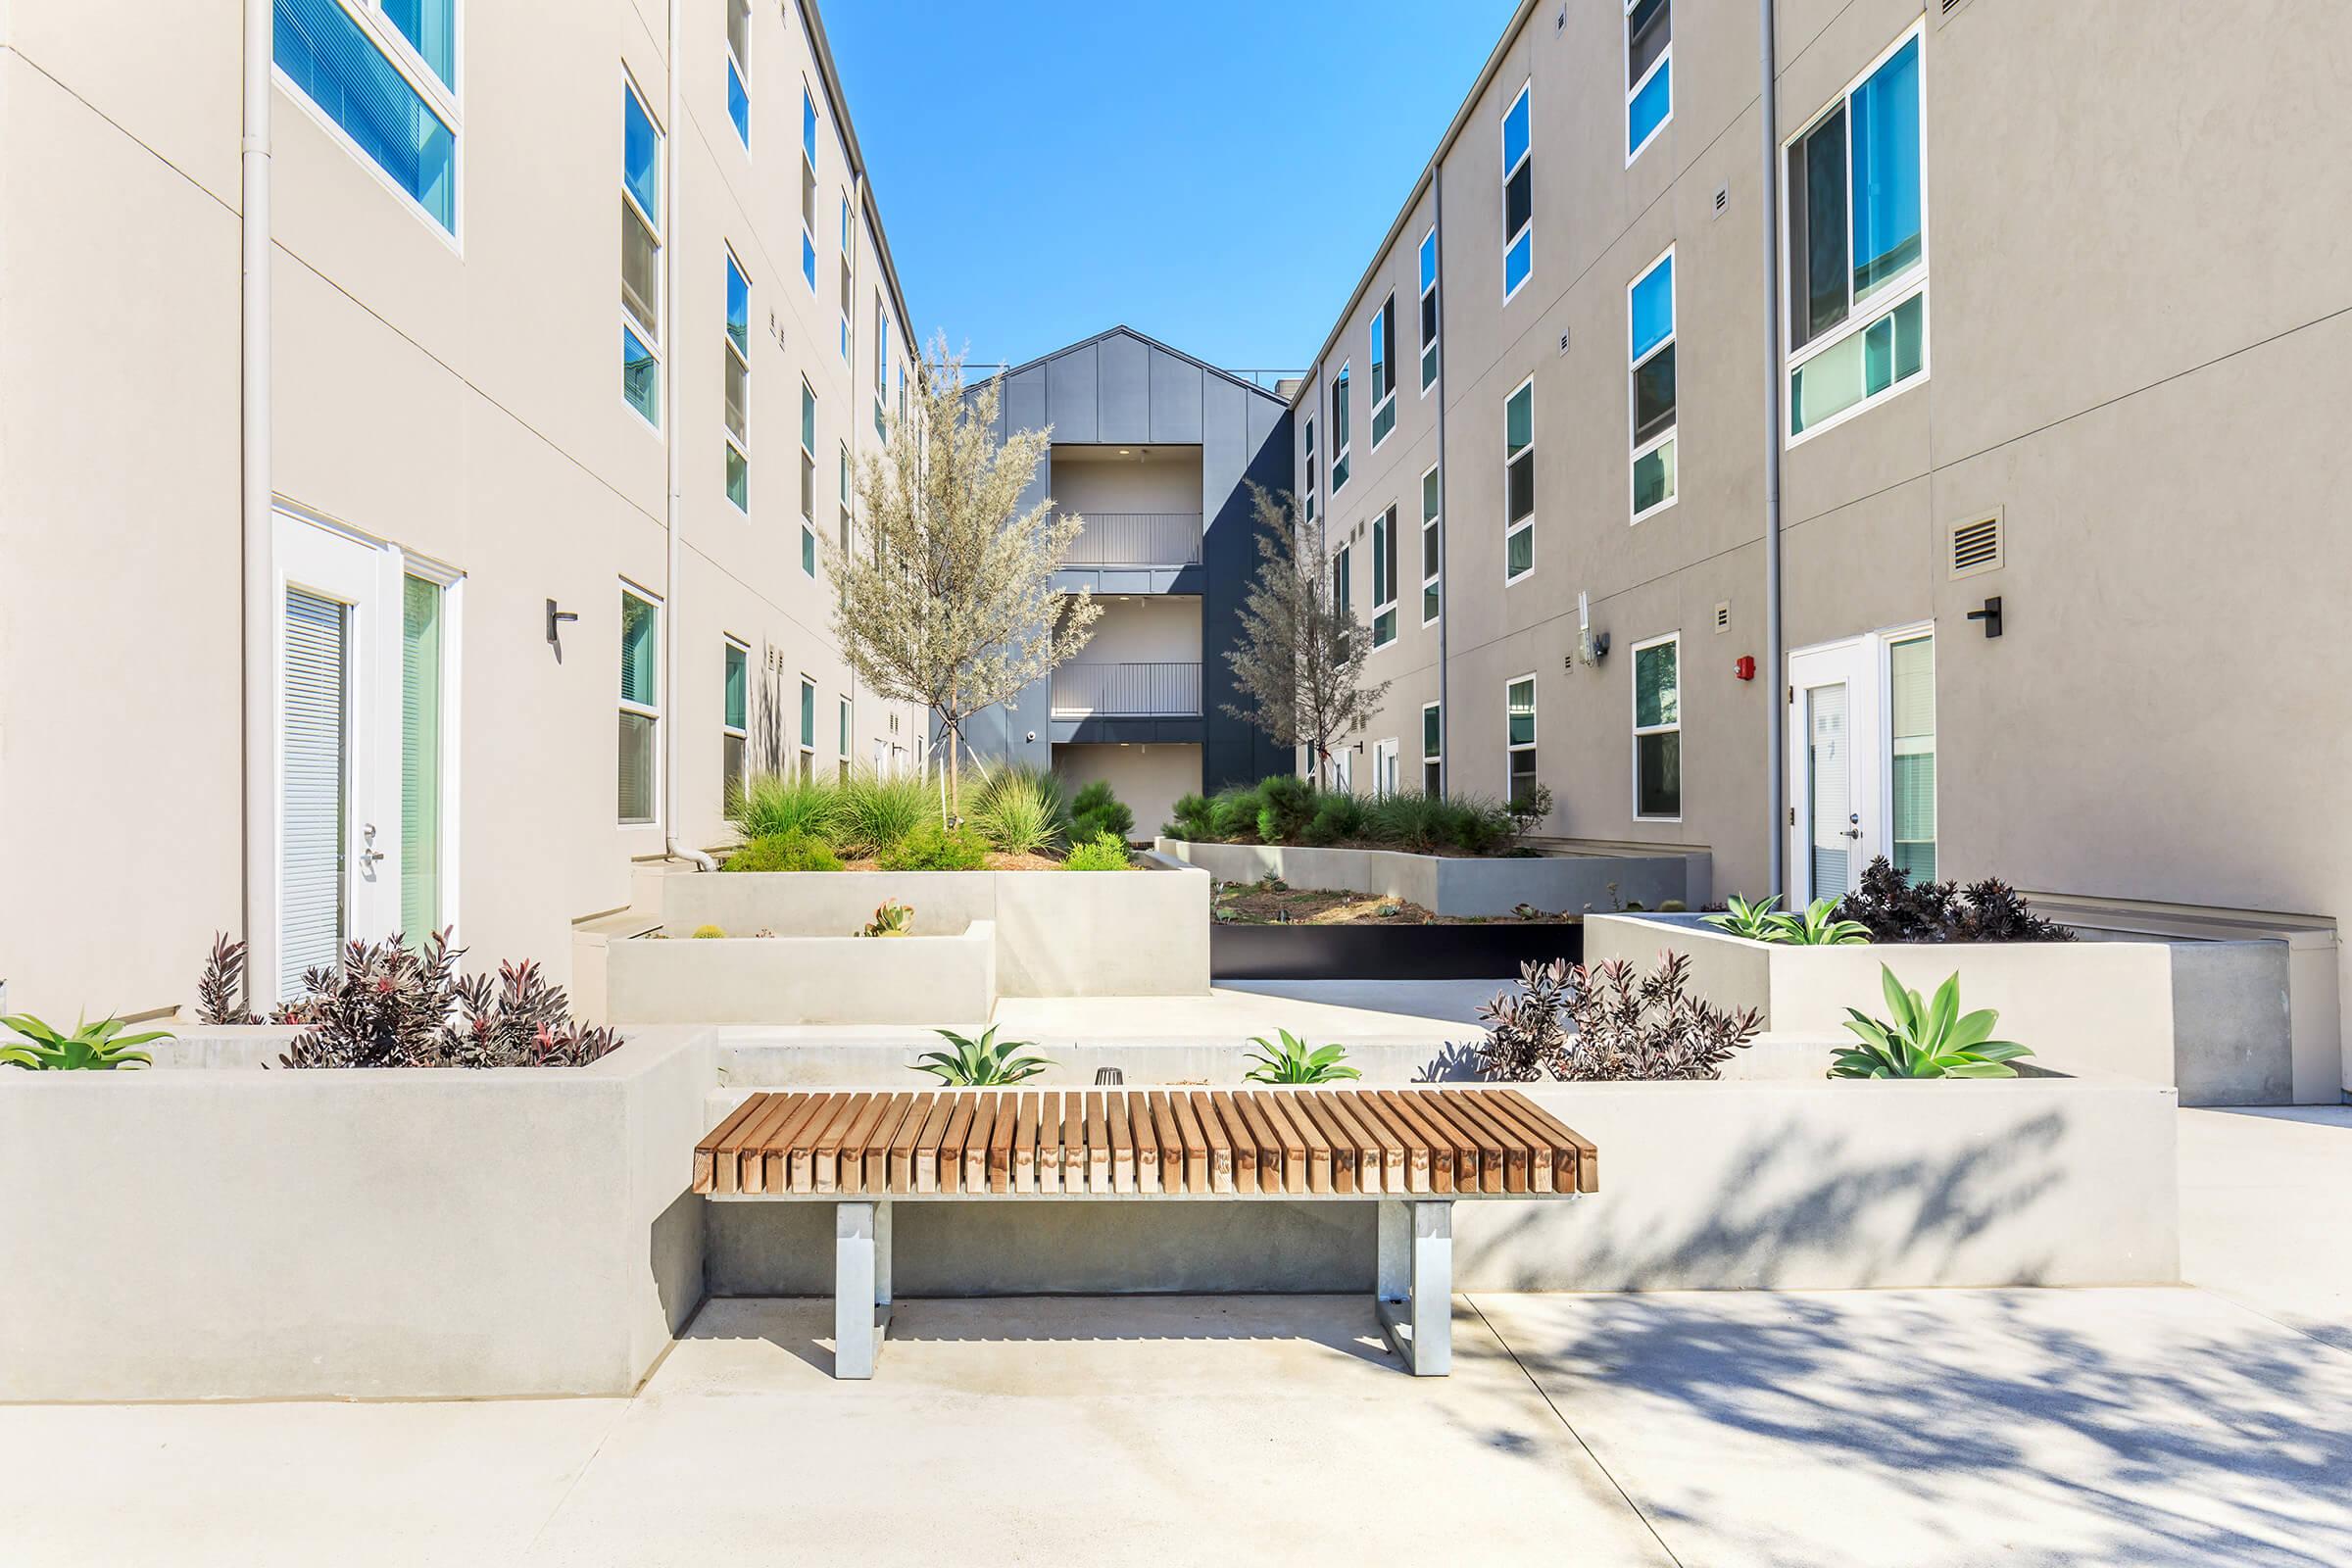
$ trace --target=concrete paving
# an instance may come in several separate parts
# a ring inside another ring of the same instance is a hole
[[[16,1564],[657,1564],[696,1562],[1315,1562],[1387,1558],[1513,1563],[1845,1565],[2101,1564],[2302,1568],[2352,1563],[2352,1328],[2344,1249],[2352,1113],[2182,1113],[2184,1257],[2200,1288],[1457,1297],[1453,1377],[1408,1379],[1379,1342],[1368,1301],[1353,1297],[1053,1298],[903,1302],[874,1383],[832,1381],[826,1302],[713,1299],[633,1400],[0,1407],[0,1561]]]

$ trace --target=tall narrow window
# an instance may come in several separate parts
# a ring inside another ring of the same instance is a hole
[[[801,417],[801,459],[802,563],[805,573],[813,578],[816,570],[816,538],[814,522],[816,488],[816,400],[814,392],[804,377]]]
[[[799,733],[800,774],[805,781],[812,776],[816,730],[815,707],[816,691],[814,683],[804,675],[800,683],[799,706]]]
[[[887,441],[886,398],[889,384],[890,351],[889,318],[879,288],[875,295],[875,339],[874,424],[877,440]],[[904,399],[900,415],[904,417]],[[902,392],[904,384],[902,371]]]
[[[1506,582],[1514,581],[1532,571],[1536,498],[1535,454],[1533,448],[1533,376],[1508,395],[1505,408],[1505,551]]]
[[[1396,420],[1396,386],[1393,369],[1395,358],[1395,296],[1391,294],[1373,318],[1370,328],[1371,393],[1374,403],[1371,424],[1372,447],[1375,451],[1394,428]]]
[[[617,816],[622,825],[654,822],[658,813],[657,731],[660,717],[658,670],[659,610],[651,601],[623,588],[620,595]]]
[[[1426,394],[1436,382],[1439,365],[1438,235],[1434,224],[1424,236],[1419,246],[1420,364],[1420,389]]]
[[[1923,635],[1890,643],[1888,650],[1891,801],[1891,860],[1917,884],[1936,880],[1937,867],[1936,706],[1933,636]]]
[[[1905,38],[1787,145],[1787,221],[1789,438],[1830,425],[1897,390],[1927,369],[1927,265],[1922,120],[1921,30],[1916,23]]]
[[[850,449],[844,440],[838,447],[838,540],[840,571],[846,573],[852,548],[854,520],[854,486]],[[846,596],[846,577],[836,586]]]
[[[854,335],[852,325],[854,294],[852,205],[848,195],[844,192],[840,205],[839,294],[839,349],[844,366],[854,364]]]
[[[455,94],[456,39],[453,0],[275,0],[271,57],[278,72],[332,123],[344,143],[371,164],[442,231],[455,233],[459,108]]]
[[[1335,666],[1345,662],[1353,625],[1351,595],[1351,546],[1344,544],[1333,555],[1331,588],[1335,628],[1332,662]]]
[[[661,316],[662,242],[660,173],[662,138],[634,86],[624,81],[624,153],[620,203],[621,268],[622,389],[625,401],[650,422],[661,425]]]
[[[1422,706],[1422,750],[1424,793],[1435,798],[1443,793],[1443,729],[1441,704],[1433,702]]]
[[[1635,814],[1640,818],[1679,819],[1682,808],[1679,699],[1679,633],[1637,645],[1633,652],[1635,777]]]
[[[1636,522],[1671,504],[1676,497],[1677,448],[1674,252],[1672,248],[1629,287],[1629,334],[1631,365],[1632,517]]]
[[[1302,521],[1312,524],[1317,514],[1318,467],[1314,417],[1310,413],[1303,422],[1303,487],[1299,507]]]
[[[401,930],[415,947],[446,924],[442,892],[444,741],[442,723],[445,656],[444,590],[440,584],[415,575],[403,578],[402,653],[401,807]]]
[[[727,637],[723,645],[722,767],[722,812],[731,816],[740,806],[748,736],[748,646]]]
[[[1536,680],[1533,673],[1510,681],[1506,687],[1507,800],[1516,803],[1529,798],[1538,783]]]
[[[1528,280],[1533,268],[1533,181],[1531,134],[1531,83],[1523,86],[1501,122],[1501,158],[1503,176],[1503,297],[1506,304]]]
[[[1393,642],[1396,635],[1396,612],[1398,545],[1397,540],[1397,509],[1393,506],[1373,521],[1372,546],[1374,589],[1374,612],[1372,626],[1372,643],[1376,649]]]
[[[1349,368],[1344,362],[1334,381],[1331,396],[1332,460],[1331,465],[1331,488],[1335,496],[1346,485],[1348,476],[1350,437]]]
[[[1626,24],[1628,164],[1639,156],[1670,119],[1672,111],[1671,0],[1626,0]]]
[[[1442,600],[1441,590],[1442,545],[1440,534],[1441,488],[1439,466],[1434,465],[1421,475],[1421,526],[1420,530],[1422,584],[1421,622],[1425,627],[1440,618]]]
[[[816,254],[813,240],[816,207],[817,174],[816,171],[817,118],[812,96],[805,82],[802,147],[804,157],[802,200],[802,264],[806,281],[812,293],[816,285]]]
[[[750,145],[748,76],[751,24],[750,0],[722,0],[726,13],[728,52],[726,64],[728,116],[742,144],[748,149]]]
[[[726,259],[726,312],[725,342],[722,354],[724,372],[725,457],[725,495],[738,510],[748,512],[748,477],[749,283],[731,250]]]
[[[838,698],[837,776],[840,781],[847,783],[851,770],[851,727],[852,706],[850,699],[846,696]]]

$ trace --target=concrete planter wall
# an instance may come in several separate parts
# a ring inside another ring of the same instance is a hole
[[[1652,907],[1668,900],[1704,903],[1711,885],[1711,858],[1705,854],[1645,856],[1580,854],[1490,858],[1450,858],[1383,850],[1202,843],[1161,838],[1155,848],[1229,882],[1250,882],[1272,875],[1296,887],[1347,891],[1401,899],[1447,917],[1505,915],[1522,903],[1547,912],[1584,912],[1637,903]]]
[[[1457,1290],[1812,1289],[2174,1283],[2179,1276],[2174,1093],[2166,1089],[2056,1079],[1938,1083],[1717,1083],[1547,1086],[1531,1095],[1600,1148],[1600,1192],[1572,1203],[1467,1203],[1454,1210]],[[896,1206],[896,1281],[902,1297],[1066,1292],[1361,1291],[1370,1286],[1372,1204],[927,1204],[902,1200]],[[817,1294],[830,1287],[830,1214],[801,1205],[717,1204],[709,1217],[709,1278],[713,1295]]]
[[[1848,1006],[1883,1016],[1880,965],[1886,964],[1906,986],[1927,995],[1957,971],[1963,1008],[1997,1008],[2000,1035],[2032,1047],[2036,1065],[2079,1077],[2179,1087],[2183,1103],[2278,1103],[2291,1100],[2293,1086],[2285,946],[2268,942],[2178,943],[2155,940],[1999,944],[1881,944],[1818,948],[1749,941],[1707,927],[1697,915],[1610,915],[1586,921],[1587,962],[1622,957],[1645,968],[1669,949],[1690,956],[1692,990],[1720,1006],[1759,1008],[1768,1030],[1830,1039],[1841,1038]]]
[[[1208,926],[1209,877],[1189,867],[1116,872],[1020,871],[672,874],[664,880],[662,902],[665,926],[676,937],[709,923],[739,935],[765,927],[785,936],[844,936],[865,924],[877,905],[891,900],[913,907],[912,929],[918,937],[960,933],[980,921],[994,924],[998,995],[1020,997],[1202,995],[1209,990]],[[896,1017],[906,1017],[906,998],[921,991],[899,994]],[[623,947],[644,944],[614,944],[611,957],[617,967]]]
[[[998,945],[994,923],[981,919],[957,934],[885,938],[815,936],[641,939],[615,943],[608,948],[607,1012],[616,1024],[662,1023],[871,1024],[902,1021],[918,1012],[943,1025],[983,1025],[993,1011],[998,992]]]
[[[622,1395],[632,1390],[702,1298],[702,1202],[689,1196],[692,1149],[716,1065],[710,1030],[641,1032],[604,1060],[580,1069],[250,1071],[227,1067],[107,1073],[6,1073],[0,1085],[0,1400],[74,1400]],[[213,1030],[199,1039],[230,1057],[248,1031]],[[274,1056],[288,1031],[252,1030],[253,1050]]]

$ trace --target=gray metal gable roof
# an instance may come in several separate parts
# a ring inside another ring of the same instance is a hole
[[[1119,338],[1129,339],[1151,350],[1170,356],[1279,407],[1288,407],[1287,401],[1249,380],[1124,325],[1120,324],[1021,364],[1009,367],[999,372],[1007,380],[1055,361]]]

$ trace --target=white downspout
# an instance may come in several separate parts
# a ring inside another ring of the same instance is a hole
[[[276,974],[276,934],[264,906],[274,889],[270,858],[275,835],[273,809],[266,784],[273,775],[270,667],[272,645],[271,589],[274,578],[271,467],[270,331],[270,128],[273,52],[272,0],[244,0],[241,163],[240,384],[241,653],[241,787],[243,835],[240,882],[241,924],[247,951],[244,1004],[254,1009],[266,993],[256,976]],[[271,941],[265,947],[259,939],[268,923]]]
[[[665,855],[687,859],[706,872],[717,870],[717,862],[699,850],[681,848],[676,833],[676,760],[680,726],[678,661],[682,560],[681,526],[682,466],[677,433],[677,249],[683,236],[678,172],[680,166],[682,0],[669,0],[666,24],[666,93],[662,181],[668,209],[664,231],[670,254],[664,258],[662,328],[667,340],[664,346],[663,430],[665,463],[664,518],[666,540],[665,613],[663,621],[662,804]]]
[[[1787,728],[1789,716],[1783,615],[1781,458],[1782,454],[1782,377],[1780,324],[1779,176],[1775,0],[1759,0],[1760,31],[1763,270],[1766,366],[1765,420],[1767,441],[1763,473],[1765,493],[1765,666],[1772,688],[1785,694],[1781,702],[1768,701],[1766,807],[1769,816],[1766,893],[1777,900],[1788,887],[1786,859],[1788,837]]]

